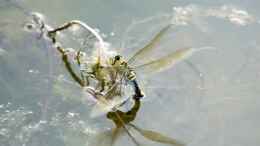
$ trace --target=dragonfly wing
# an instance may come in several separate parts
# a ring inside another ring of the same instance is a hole
[[[120,128],[115,128],[114,130],[113,128],[112,135],[112,143],[111,141],[112,144],[110,145],[114,145],[116,141],[119,137],[123,135],[123,130]]]
[[[99,101],[94,105],[94,106],[91,111],[90,116],[92,118],[98,117],[104,115],[112,109],[112,107],[107,105],[108,104],[103,103]]]
[[[148,139],[153,141],[166,144],[170,144],[174,146],[184,146],[186,145],[181,142],[173,138],[171,138],[160,133],[155,131],[150,130],[146,130],[136,126],[132,124],[129,125],[131,126],[136,130],[143,136]]]
[[[96,104],[94,106],[91,111],[90,117],[92,117],[92,118],[104,115],[110,111],[111,111],[115,108],[116,108],[121,105],[127,100],[128,100],[128,98],[116,97],[112,98],[114,99],[106,100],[104,96],[102,99],[98,100]]]
[[[144,58],[145,55],[149,53],[147,52],[151,52],[154,48],[157,48],[154,46],[158,45],[163,35],[169,30],[172,25],[170,24],[168,25],[162,29],[159,33],[157,33],[154,37],[150,42],[151,43],[149,43],[134,54],[128,61],[129,64],[133,63],[135,60]]]
[[[94,141],[92,143],[93,145],[100,146],[112,146],[112,142],[113,132],[115,129],[109,129],[111,130],[107,130],[103,132],[99,133],[94,137]]]
[[[173,66],[177,63],[183,60],[188,58],[189,57],[195,52],[204,49],[187,48],[183,48],[185,49],[180,49],[167,55],[167,56],[161,58],[147,63],[139,66],[135,67],[135,69],[137,72],[140,71],[148,74],[153,73],[155,73],[163,71],[167,69],[168,69]]]

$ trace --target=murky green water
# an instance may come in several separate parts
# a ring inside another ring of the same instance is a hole
[[[84,98],[80,89],[69,76],[58,53],[43,39],[39,38],[39,33],[25,31],[24,25],[32,18],[28,15],[32,12],[40,12],[50,26],[55,27],[69,20],[77,19],[86,22],[91,26],[99,29],[105,40],[110,43],[112,48],[116,48],[122,54],[127,57],[139,48],[143,47],[161,27],[168,23],[173,23],[174,25],[164,38],[163,42],[146,60],[157,58],[179,48],[190,47],[198,48],[209,47],[216,49],[197,52],[185,61],[180,63],[173,68],[146,78],[146,74],[139,74],[140,81],[146,95],[139,113],[134,123],[146,129],[155,130],[182,141],[188,146],[258,146],[260,133],[258,129],[260,104],[258,97],[260,72],[258,62],[260,58],[259,45],[259,22],[259,2],[255,0],[247,1],[234,0],[230,1],[216,1],[212,2],[200,0],[196,1],[183,0],[176,1],[166,0],[162,1],[150,0],[139,1],[99,0],[94,1],[86,0],[71,1],[59,0],[0,0],[0,146],[92,146],[91,142],[95,139],[95,135],[115,125],[104,117],[91,119],[89,116],[91,108]],[[117,140],[116,145],[135,145],[126,134]],[[162,145],[164,144],[150,142],[137,133],[133,132],[136,138],[145,145]],[[64,39],[64,44],[72,45],[74,41]]]

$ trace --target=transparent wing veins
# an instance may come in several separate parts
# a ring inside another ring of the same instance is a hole
[[[134,67],[135,70],[137,71],[141,71],[147,73],[154,73],[163,71],[173,66],[177,63],[186,59],[192,55],[194,53],[199,51],[208,49],[209,50],[215,49],[216,48],[208,47],[203,47],[201,48],[189,48],[179,49],[163,57],[156,60],[150,61],[152,62],[145,63],[145,64]]]
[[[192,55],[193,51],[193,49],[191,48],[184,48],[186,49],[181,49],[171,53],[166,56],[161,58],[144,64],[139,66],[135,67],[135,70],[140,70],[149,73],[160,72],[169,68],[176,64],[178,62],[183,60]]]
[[[129,64],[133,63],[136,59],[138,59],[142,58],[151,51],[155,48],[156,48],[155,46],[159,43],[163,35],[171,28],[172,24],[168,24],[167,26],[163,28],[160,32],[156,34],[152,40],[145,46],[137,51],[128,61]]]
[[[161,143],[168,144],[175,146],[184,146],[186,145],[181,142],[175,139],[164,135],[158,132],[150,130],[143,129],[132,124],[128,124],[132,127],[141,134],[141,135],[150,140]]]

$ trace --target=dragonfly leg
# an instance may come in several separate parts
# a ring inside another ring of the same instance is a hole
[[[122,133],[121,130],[121,128],[115,127],[117,128],[113,129],[112,134],[111,146],[113,146],[114,145],[116,141]]]

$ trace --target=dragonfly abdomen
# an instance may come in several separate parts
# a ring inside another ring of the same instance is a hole
[[[136,79],[136,72],[135,74],[134,70],[130,69],[129,70],[126,74],[126,76],[127,80],[132,81]]]
[[[131,82],[134,88],[135,93],[134,97],[135,95],[135,98],[141,98],[145,96],[143,92],[140,88],[136,80],[137,79],[132,80]]]

